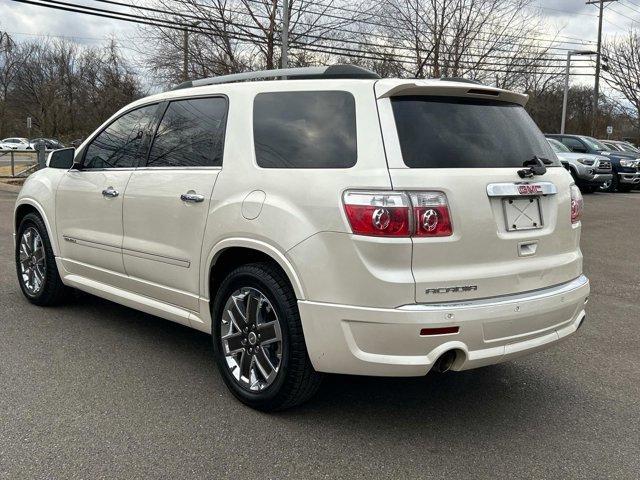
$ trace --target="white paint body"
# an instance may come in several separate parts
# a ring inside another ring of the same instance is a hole
[[[168,92],[140,100],[120,111],[88,138],[85,145],[110,122],[132,107],[165,100],[207,95],[226,95],[229,106],[222,168],[148,168],[93,171],[44,169],[28,177],[15,206],[32,205],[45,220],[63,283],[96,295],[210,333],[210,274],[219,253],[230,247],[252,248],[268,255],[286,272],[297,297],[307,346],[312,363],[318,371],[372,375],[424,375],[449,348],[460,352],[453,367],[458,370],[494,363],[544,348],[575,331],[583,319],[590,284],[582,274],[582,256],[579,246],[580,224],[570,224],[570,175],[562,168],[549,168],[543,179],[556,185],[558,193],[540,199],[546,225],[541,230],[506,232],[499,212],[499,199],[487,197],[487,184],[520,181],[514,168],[478,169],[409,169],[402,160],[389,95],[412,93],[454,96],[468,95],[469,85],[455,82],[391,80],[315,80],[252,82],[207,86]],[[334,90],[351,92],[356,101],[358,158],[355,166],[348,169],[265,169],[257,166],[253,143],[253,98],[260,92]],[[447,193],[455,232],[448,238],[378,238],[353,235],[341,202],[346,189],[381,190],[439,190]],[[425,289],[474,284],[478,291],[424,295]],[[420,328],[460,326],[455,335],[420,336]],[[527,97],[482,86],[497,93],[499,99],[523,104]],[[179,199],[189,189],[205,196],[205,202],[190,205]],[[520,256],[521,243],[536,243],[535,255]],[[119,191],[117,198],[106,198],[100,193],[109,186]]]

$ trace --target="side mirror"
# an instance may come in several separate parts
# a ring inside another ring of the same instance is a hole
[[[48,168],[64,169],[67,170],[73,167],[74,163],[75,152],[75,148],[71,147],[72,148],[67,148],[56,150],[50,153],[47,163]]]
[[[575,147],[571,147],[571,150],[576,153],[587,153],[587,148],[583,146],[573,146]]]

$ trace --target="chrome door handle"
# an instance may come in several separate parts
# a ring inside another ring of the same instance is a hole
[[[204,195],[198,194],[193,191],[189,191],[189,192],[182,194],[181,193],[180,199],[185,202],[198,203],[200,203],[204,201]]]
[[[112,187],[108,187],[102,191],[102,195],[106,197],[110,197],[113,198],[118,196],[119,194],[119,192]]]

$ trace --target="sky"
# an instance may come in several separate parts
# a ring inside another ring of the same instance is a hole
[[[123,52],[127,57],[135,59],[137,55],[135,47],[136,25],[132,23],[51,9],[20,3],[10,0],[0,0],[0,30],[5,31],[19,41],[30,39],[59,36],[69,37],[79,43],[89,45],[99,45],[112,36],[118,39]],[[532,0],[534,7],[544,15],[550,26],[549,31],[561,30],[559,40],[566,41],[563,47],[581,49],[595,49],[595,43],[581,45],[580,42],[595,42],[597,35],[597,5],[585,5],[585,0]],[[607,4],[605,11],[603,30],[605,37],[624,34],[632,25],[640,29],[640,0],[618,0]],[[69,0],[75,3],[110,9],[127,11],[128,9],[109,4],[99,3],[90,0]],[[576,77],[574,81],[583,82],[588,77],[580,78]]]

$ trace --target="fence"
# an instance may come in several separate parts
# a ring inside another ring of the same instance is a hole
[[[46,164],[47,154],[53,150],[47,150],[40,148],[34,149],[22,149],[0,150],[0,178],[21,178],[26,177],[38,169],[43,168]]]

